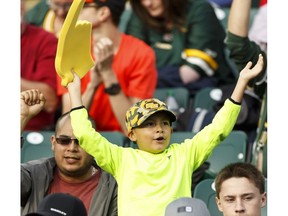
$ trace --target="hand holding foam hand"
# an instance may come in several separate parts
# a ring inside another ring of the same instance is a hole
[[[57,51],[55,60],[55,64],[56,70],[58,74],[62,79],[61,86],[67,86],[69,82],[73,82],[73,78],[72,69],[81,78],[89,71],[94,64],[93,59],[91,55],[91,37],[92,25],[90,22],[77,20],[79,16],[81,10],[86,0],[74,0],[70,8],[60,33],[58,43]]]
[[[71,103],[71,108],[79,107],[83,105],[82,101],[81,90],[81,82],[80,77],[72,70],[72,81],[68,83],[67,88],[68,90]]]

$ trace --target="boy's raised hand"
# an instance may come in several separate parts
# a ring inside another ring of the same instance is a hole
[[[72,76],[73,74],[73,79],[72,81],[68,83],[67,88],[69,93],[71,105],[71,108],[76,108],[74,107],[82,106],[81,86],[81,80],[77,73],[73,70],[71,72]]]
[[[250,80],[254,78],[258,75],[259,75],[262,70],[263,70],[264,62],[262,54],[259,54],[258,60],[256,64],[252,69],[252,63],[250,60],[246,65],[240,72],[239,78],[240,78],[248,82]]]

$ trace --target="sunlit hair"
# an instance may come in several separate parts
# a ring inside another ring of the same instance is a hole
[[[152,28],[157,31],[163,32],[167,32],[167,28],[165,24],[167,21],[171,22],[173,26],[183,32],[185,30],[184,26],[187,13],[188,13],[187,9],[188,9],[187,5],[189,0],[162,0],[163,5],[164,9],[164,17],[160,18],[152,17],[147,11],[141,4],[141,0],[131,0],[131,6],[136,15],[140,17],[140,18],[148,27]]]
[[[222,183],[227,180],[233,177],[238,178],[242,178],[242,177],[246,178],[252,183],[256,186],[255,187],[259,189],[260,194],[263,194],[265,191],[265,179],[261,172],[252,164],[250,163],[244,163],[238,162],[240,163],[236,163],[230,164],[225,167],[220,171],[216,177],[215,182],[215,184],[216,194],[219,199],[219,194],[221,190]]]

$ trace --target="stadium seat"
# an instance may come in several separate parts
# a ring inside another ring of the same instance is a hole
[[[215,177],[220,170],[225,166],[231,163],[238,162],[245,162],[246,155],[247,141],[247,137],[246,133],[242,131],[237,131],[235,130],[231,132],[229,136],[214,149],[211,155],[207,160],[210,164],[209,168],[206,172],[206,174],[205,178],[215,178]]]
[[[182,87],[173,87],[169,88],[159,88],[155,89],[154,93],[154,97],[164,102],[165,102],[168,95],[171,90],[172,92],[172,93],[176,100],[179,106],[179,108],[184,108],[182,111],[189,108],[189,92],[186,88]]]
[[[193,197],[200,199],[205,202],[210,212],[211,216],[223,216],[223,213],[219,211],[215,200],[216,194],[214,183],[214,179],[210,178],[212,179],[205,179],[200,182],[196,185],[194,190]]]
[[[208,111],[213,109],[213,105],[219,100],[220,100],[222,95],[221,90],[216,88],[210,87],[206,87],[198,91],[197,92],[193,100],[193,109],[195,109],[199,108],[208,110]]]
[[[24,142],[23,146],[21,149],[21,163],[23,163],[32,160],[39,159],[45,157],[49,157],[53,156],[53,153],[51,149],[51,145],[50,138],[54,133],[54,131],[29,131],[25,131],[23,132]]]
[[[122,133],[118,131],[101,131],[100,134],[106,138],[106,139],[112,143],[117,145],[119,146],[123,146],[124,144],[125,135]]]

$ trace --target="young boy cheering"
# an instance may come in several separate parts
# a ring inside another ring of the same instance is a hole
[[[71,102],[71,120],[73,131],[81,147],[95,158],[99,166],[114,176],[118,184],[118,212],[119,216],[163,216],[167,205],[172,201],[180,197],[191,197],[191,178],[193,171],[197,169],[211,154],[214,148],[228,136],[233,128],[241,108],[241,101],[243,97],[244,91],[249,81],[255,77],[261,72],[263,65],[263,58],[260,54],[257,64],[252,68],[252,64],[250,61],[240,73],[234,90],[230,98],[226,100],[224,106],[218,111],[211,124],[207,126],[191,139],[186,139],[181,145],[177,144],[170,144],[170,139],[172,132],[172,122],[176,120],[175,114],[168,110],[166,104],[154,98],[143,100],[138,102],[127,111],[126,116],[126,124],[128,131],[128,138],[137,144],[139,149],[125,148],[114,145],[108,141],[92,128],[90,121],[88,121],[88,114],[81,101],[81,86],[79,77],[74,72],[74,80],[67,86]]]

